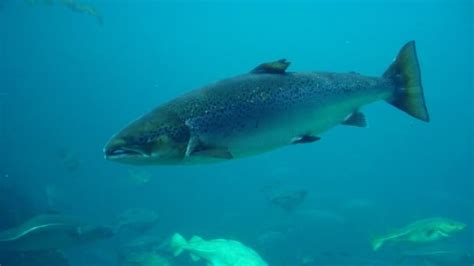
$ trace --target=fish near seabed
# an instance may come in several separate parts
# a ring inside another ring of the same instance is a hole
[[[375,238],[372,242],[373,251],[376,251],[381,248],[384,243],[389,242],[402,242],[423,243],[435,241],[450,237],[455,233],[462,230],[467,226],[464,223],[445,218],[436,217],[416,221],[402,228],[388,234]]]
[[[72,217],[54,214],[45,214],[35,216],[17,227],[11,228],[0,232],[0,252],[5,251],[30,251],[53,250],[61,249],[76,246],[82,245],[103,239],[111,238],[114,234],[111,228],[100,226],[93,226],[83,223]]]
[[[383,100],[414,117],[428,123],[429,117],[424,98],[418,61],[414,41],[410,41],[402,48],[395,60],[381,77],[370,77],[352,73],[306,72],[286,72],[290,63],[284,59],[259,65],[249,73],[219,81],[184,95],[160,106],[130,124],[111,138],[104,149],[106,159],[123,163],[148,165],[153,164],[185,164],[217,162],[254,155],[292,144],[311,143],[319,140],[322,133],[340,124],[362,127],[366,126],[366,119],[359,109],[370,103]]]
[[[185,238],[176,232],[171,239],[170,246],[175,256],[179,255],[184,251],[188,251],[193,261],[199,261],[201,258],[208,262],[207,266],[268,266],[268,264],[260,257],[258,253],[238,241],[225,239],[221,239],[205,240],[198,236],[194,236],[188,241],[184,239]]]

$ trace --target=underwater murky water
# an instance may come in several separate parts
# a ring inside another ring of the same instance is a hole
[[[473,2],[468,0],[398,1],[140,1],[8,0],[0,2],[0,231],[0,266],[57,265],[185,266],[190,265],[237,266],[283,266],[474,265],[473,212],[473,139],[472,84]]]

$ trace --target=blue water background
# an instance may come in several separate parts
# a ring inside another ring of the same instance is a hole
[[[104,26],[98,26],[94,18],[68,10],[62,6],[30,6],[22,2],[6,1],[0,13],[0,185],[22,190],[37,209],[45,206],[45,187],[55,185],[61,192],[57,210],[98,223],[111,224],[118,213],[129,208],[152,208],[160,214],[160,234],[165,238],[174,232],[211,238],[233,238],[256,248],[258,237],[271,230],[289,232],[286,241],[276,248],[256,249],[272,265],[297,265],[298,256],[319,254],[326,251],[348,251],[355,260],[372,259],[391,265],[391,255],[371,252],[370,237],[418,219],[435,216],[451,217],[469,224],[459,241],[473,247],[473,121],[473,7],[471,1],[447,0],[443,1],[325,1],[300,2],[264,1],[219,1],[205,2],[183,1],[93,2],[104,16]],[[249,71],[262,62],[285,58],[292,62],[291,71],[309,71],[356,72],[373,76],[382,75],[403,44],[411,40],[416,41],[426,99],[432,122],[419,122],[382,101],[363,108],[371,126],[366,129],[340,126],[325,133],[317,143],[287,147],[266,154],[219,164],[185,167],[134,167],[103,160],[102,148],[109,138],[128,123],[161,103],[213,81]],[[300,208],[325,213],[327,217],[307,218],[285,213],[266,202],[262,188],[275,183],[309,190],[309,198]],[[76,171],[66,170],[58,155],[60,149],[72,150],[82,162]],[[146,184],[139,184],[129,176],[129,169],[149,172],[154,178]],[[180,257],[177,265],[194,265],[188,258]],[[22,208],[21,203],[9,203],[8,208]],[[350,265],[335,258],[332,265]],[[108,252],[105,261],[114,261]]]

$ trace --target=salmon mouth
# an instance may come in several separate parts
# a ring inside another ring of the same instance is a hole
[[[109,148],[104,148],[105,158],[108,160],[113,160],[126,158],[137,157],[149,157],[149,155],[139,149],[135,148],[125,147],[113,147]]]

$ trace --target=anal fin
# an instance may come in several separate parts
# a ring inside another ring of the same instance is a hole
[[[291,140],[291,144],[298,144],[311,143],[320,140],[321,138],[316,136],[308,135],[304,135],[296,137]]]
[[[354,126],[359,127],[367,127],[367,121],[364,114],[361,112],[356,110],[345,119],[342,123],[344,125]]]

